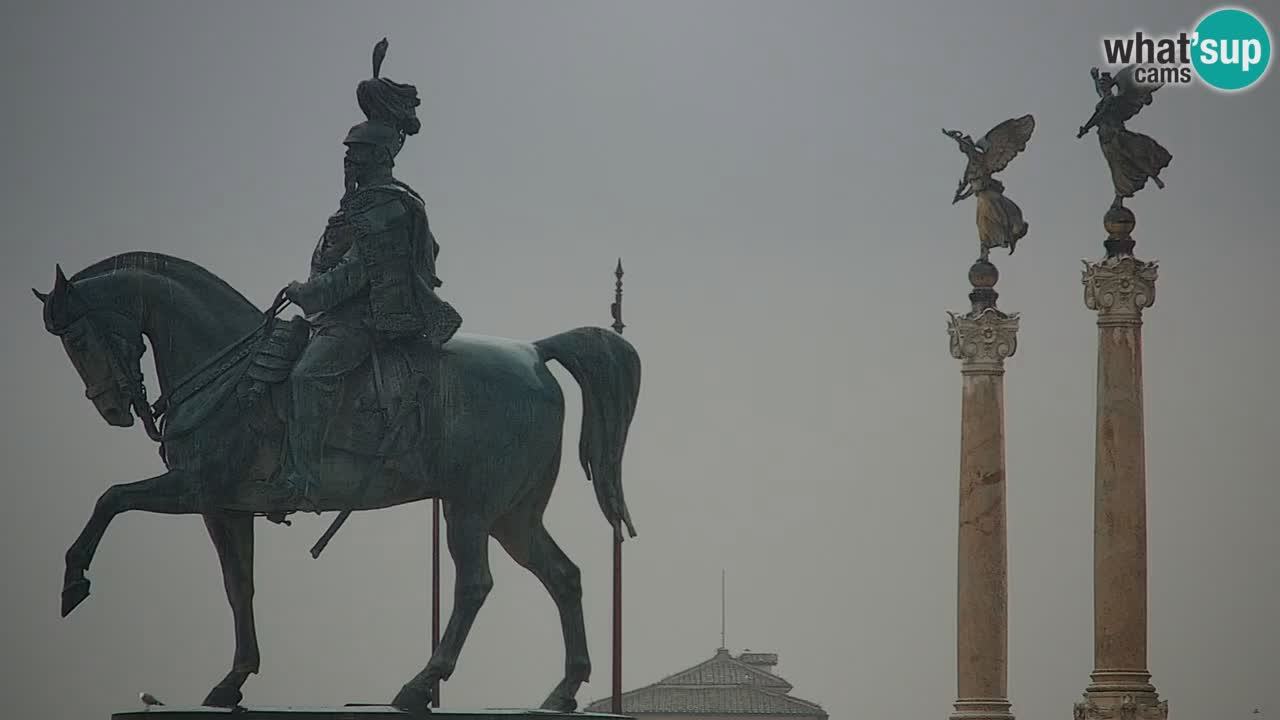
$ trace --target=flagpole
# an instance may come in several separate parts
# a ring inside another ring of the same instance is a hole
[[[433,657],[439,645],[440,635],[440,498],[432,498],[432,559],[431,582],[432,601],[431,618],[431,646]],[[440,682],[436,680],[432,692],[432,707],[440,708]]]
[[[611,713],[622,714],[622,677],[621,673],[622,659],[622,534],[620,525],[615,525],[613,532],[613,594],[612,621],[613,625],[612,692]],[[624,272],[619,258],[615,271],[615,299],[611,307],[611,314],[613,318],[613,330],[621,335],[625,326],[622,320],[622,279]]]

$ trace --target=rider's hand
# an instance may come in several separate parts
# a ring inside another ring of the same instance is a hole
[[[297,305],[305,311],[307,309],[306,296],[306,288],[305,284],[295,281],[288,284],[284,291],[285,297]]]

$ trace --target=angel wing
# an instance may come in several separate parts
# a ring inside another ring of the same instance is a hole
[[[1152,94],[1164,84],[1141,84],[1136,81],[1135,76],[1136,66],[1131,65],[1116,73],[1113,83],[1116,90],[1111,102],[1113,116],[1120,122],[1126,121],[1137,115],[1142,108],[1152,103]]]
[[[982,152],[980,163],[977,158],[972,159],[966,171],[966,181],[971,181],[978,178],[991,175],[1004,169],[1014,157],[1024,150],[1034,130],[1035,124],[1034,117],[1030,114],[1007,120],[992,128],[976,145]]]

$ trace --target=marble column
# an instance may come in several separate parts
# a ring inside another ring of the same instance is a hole
[[[1012,720],[1007,688],[1007,562],[1003,387],[1003,360],[1015,353],[1019,317],[1015,314],[1005,314],[996,308],[998,272],[992,263],[981,260],[970,269],[972,310],[962,315],[949,314],[950,354],[962,362],[962,399],[958,558],[957,630],[957,698],[953,720]]]
[[[1106,255],[1101,261],[1085,262],[1083,280],[1085,305],[1098,313],[1097,413],[1096,417],[1094,515],[1094,669],[1082,702],[1075,704],[1075,720],[1165,720],[1168,704],[1160,700],[1147,669],[1147,555],[1145,467],[1141,331],[1143,310],[1153,305],[1157,265],[1133,257],[1134,242],[1130,235],[1135,223],[1131,210],[1113,207],[1103,219],[1107,230]]]

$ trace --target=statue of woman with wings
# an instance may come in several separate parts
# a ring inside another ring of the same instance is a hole
[[[1091,129],[1096,128],[1102,152],[1110,168],[1115,194],[1112,208],[1123,208],[1123,199],[1132,197],[1143,188],[1149,178],[1161,189],[1165,185],[1158,176],[1161,171],[1170,164],[1172,157],[1169,151],[1148,136],[1127,130],[1124,123],[1137,115],[1142,108],[1152,103],[1152,95],[1162,84],[1146,85],[1138,83],[1135,78],[1135,66],[1129,66],[1114,74],[1099,71],[1095,66],[1091,71],[1096,91],[1100,99],[1091,118],[1079,130],[1077,138],[1083,137]]]
[[[980,261],[987,261],[991,247],[1004,247],[1012,254],[1018,241],[1026,235],[1028,228],[1020,209],[1014,202],[1003,195],[1004,185],[991,176],[1006,167],[1015,156],[1025,149],[1035,127],[1034,117],[1028,114],[1018,118],[1009,119],[992,128],[984,137],[975,143],[969,135],[953,130],[942,130],[944,134],[956,140],[961,150],[969,159],[953,199],[953,204],[972,195],[977,197],[977,222],[980,244]]]

